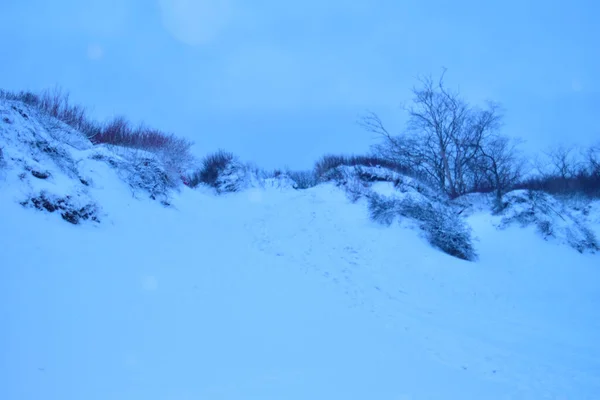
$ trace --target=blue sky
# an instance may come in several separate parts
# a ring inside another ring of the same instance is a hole
[[[600,6],[591,0],[562,2],[532,1],[418,1],[376,0],[283,2],[271,0],[99,0],[75,1],[8,0],[0,3],[0,88],[38,90],[59,86],[69,91],[72,99],[92,108],[93,114],[102,119],[118,114],[192,139],[199,155],[222,147],[264,167],[308,168],[324,153],[364,152],[376,141],[354,123],[364,110],[378,111],[392,129],[400,131],[404,117],[399,106],[410,99],[410,89],[419,74],[438,74],[447,67],[447,83],[475,103],[490,99],[501,102],[506,110],[504,133],[525,138],[527,150],[543,149],[555,142],[587,144],[600,139],[600,26],[597,22]]]

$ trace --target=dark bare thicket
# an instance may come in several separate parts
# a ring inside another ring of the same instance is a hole
[[[541,172],[543,176],[551,176],[558,177],[565,180],[573,177],[581,171],[583,164],[577,154],[577,150],[574,146],[568,147],[562,145],[558,145],[543,153],[546,157],[546,164],[541,166],[542,168]]]
[[[600,143],[592,146],[587,150],[585,154],[585,158],[587,163],[590,175],[596,176],[600,176]]]
[[[579,194],[593,198],[600,198],[600,176],[596,175],[579,174],[569,178],[564,178],[556,176],[552,176],[531,178],[518,183],[512,188],[517,189],[527,189],[541,191],[551,194],[558,195],[566,195]]]
[[[582,151],[574,147],[556,146],[543,153],[543,158],[539,158],[536,162],[538,171],[537,175],[517,183],[513,187],[517,189],[526,189],[537,190],[557,195],[569,195],[576,194],[596,198],[600,198],[600,143]]]

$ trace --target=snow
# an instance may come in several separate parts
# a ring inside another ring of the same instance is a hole
[[[543,240],[534,227],[515,224],[498,229],[503,219],[481,204],[469,211],[467,221],[474,232],[477,262],[460,261],[432,248],[409,223],[400,222],[386,228],[369,220],[366,199],[352,203],[342,189],[331,183],[300,191],[285,185],[269,184],[223,195],[184,187],[170,193],[168,207],[133,190],[114,167],[91,156],[99,151],[120,158],[109,150],[57,142],[34,117],[25,120],[5,103],[0,103],[0,113],[12,119],[11,125],[0,122],[0,142],[8,165],[0,171],[0,238],[2,258],[0,284],[0,350],[0,399],[173,400],[208,399],[379,399],[402,400],[435,399],[596,399],[600,390],[600,261],[599,254],[579,252],[557,240]],[[57,214],[24,208],[19,202],[43,189],[58,195],[76,194],[103,209],[100,222],[67,223]],[[47,155],[34,153],[28,139],[32,126],[40,137],[71,155],[76,174]],[[19,178],[26,165],[52,173],[50,179]],[[600,208],[593,202],[587,221],[598,232]],[[373,190],[393,194],[392,184],[377,182]],[[77,176],[90,180],[89,187],[80,183]]]

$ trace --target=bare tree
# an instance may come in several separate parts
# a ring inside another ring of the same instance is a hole
[[[575,147],[571,146],[557,145],[544,153],[548,159],[548,166],[550,170],[549,173],[564,180],[574,177],[579,172],[581,165],[576,155]]]
[[[376,147],[379,154],[411,167],[427,176],[437,184],[439,188],[452,197],[465,193],[468,189],[469,183],[467,179],[470,164],[478,157],[479,151],[486,137],[493,133],[499,125],[501,118],[497,106],[491,103],[484,109],[472,107],[456,93],[445,88],[442,75],[436,83],[431,77],[420,79],[421,86],[413,88],[413,98],[412,105],[406,108],[409,118],[406,132],[398,137],[389,133],[376,113],[371,113],[364,117],[361,123],[364,128],[383,137],[384,143]]]
[[[593,176],[600,177],[600,143],[592,146],[587,150],[586,155],[586,159],[589,169],[589,173]]]
[[[496,206],[500,208],[502,204],[502,197],[508,190],[520,180],[524,169],[525,163],[518,150],[517,146],[523,141],[515,139],[511,139],[505,136],[499,135],[494,135],[487,138],[479,149],[479,157],[475,169],[479,169],[486,177],[491,188],[494,189],[496,196]]]

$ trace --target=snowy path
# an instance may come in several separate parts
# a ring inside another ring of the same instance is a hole
[[[543,242],[527,230],[496,231],[487,216],[472,216],[481,256],[478,263],[461,262],[434,250],[411,229],[378,226],[369,221],[363,204],[350,204],[342,193],[326,185],[305,192],[251,191],[218,198],[185,190],[170,210],[145,201],[127,209],[128,194],[105,194],[110,221],[99,226],[72,227],[51,216],[33,213],[7,202],[2,203],[1,243],[4,262],[0,282],[0,317],[4,322],[0,337],[0,399],[165,399],[382,399],[399,400],[438,399],[595,399],[600,391],[600,336],[597,256],[587,256]]]

